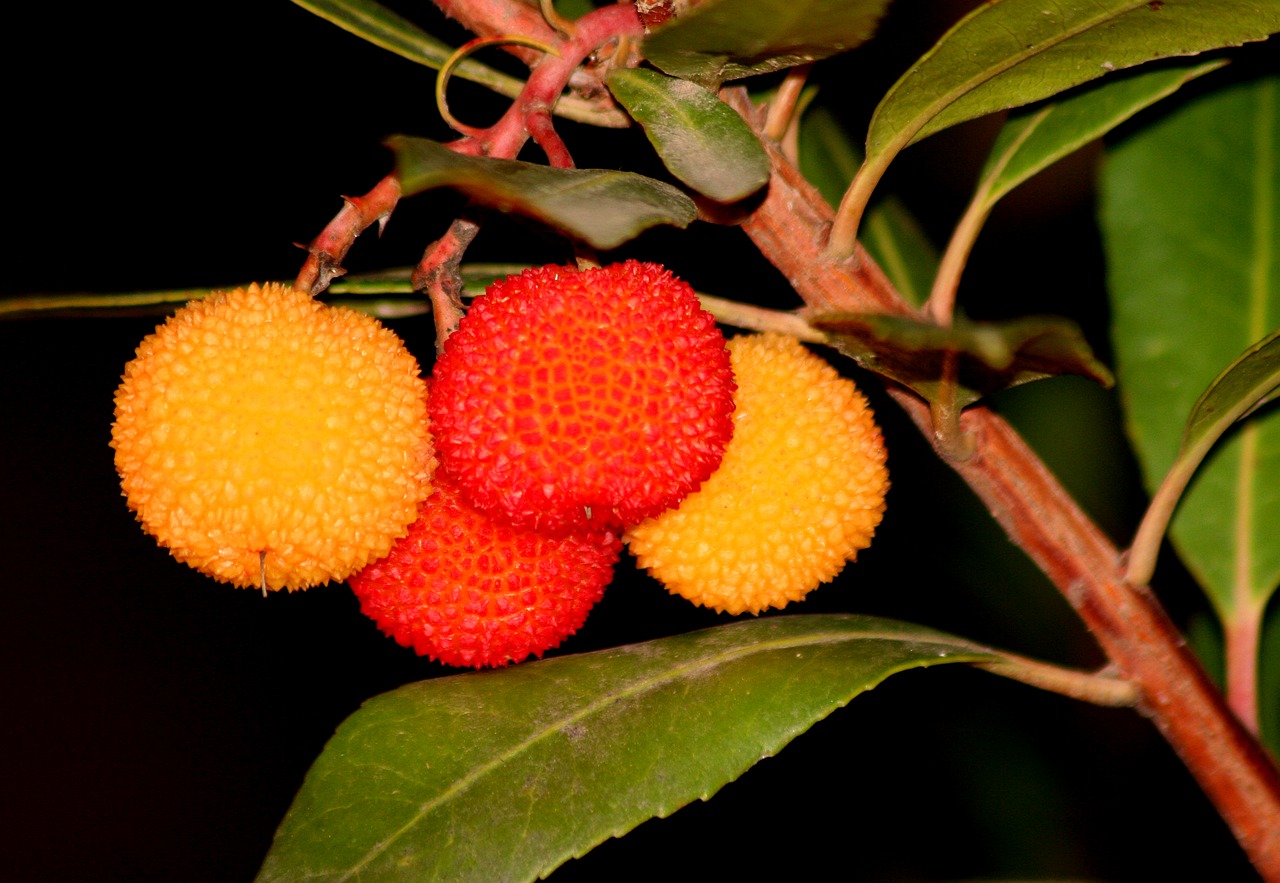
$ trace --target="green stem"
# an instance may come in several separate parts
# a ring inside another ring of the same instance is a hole
[[[1118,677],[1113,667],[1109,666],[1098,672],[1086,672],[1062,667],[1002,652],[1003,661],[970,663],[976,667],[1042,689],[1101,706],[1116,707],[1132,707],[1141,699],[1141,692],[1133,682]]]

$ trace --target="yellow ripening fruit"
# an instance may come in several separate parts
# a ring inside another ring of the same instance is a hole
[[[884,442],[866,401],[853,384],[794,339],[776,333],[738,337],[728,343],[736,383],[734,433],[717,472],[677,507],[637,525],[625,537],[639,562],[672,591],[700,605],[735,614],[782,607],[836,576],[858,551],[868,546],[883,514],[888,481]]]
[[[125,497],[145,529],[178,559],[215,578],[238,586],[297,589],[344,578],[384,555],[415,519],[419,503],[428,496],[435,462],[426,411],[427,390],[416,361],[395,334],[368,316],[343,308],[327,307],[302,290],[270,284],[219,293],[187,305],[140,343],[116,393],[112,446]]]

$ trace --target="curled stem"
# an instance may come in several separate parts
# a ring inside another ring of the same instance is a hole
[[[435,86],[435,98],[438,111],[447,125],[464,135],[478,138],[484,135],[486,129],[469,126],[461,123],[452,114],[448,107],[446,93],[448,83],[454,69],[459,63],[480,49],[495,45],[519,45],[535,48],[549,55],[558,55],[556,49],[546,42],[530,37],[519,35],[482,36],[471,40],[459,47],[444,63],[438,73]]]

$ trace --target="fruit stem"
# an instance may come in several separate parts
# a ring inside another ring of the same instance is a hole
[[[466,249],[474,239],[480,228],[479,222],[464,214],[453,221],[446,233],[427,248],[422,259],[412,273],[413,290],[425,292],[430,300],[436,332],[437,353],[442,352],[445,341],[457,327],[465,311],[462,300],[464,284],[460,270],[460,265]]]
[[[383,179],[363,197],[344,197],[345,205],[338,214],[306,248],[309,254],[294,283],[295,287],[315,295],[324,291],[333,279],[346,273],[341,264],[358,235],[376,222],[383,226],[396,205],[401,193],[400,183],[393,173]]]

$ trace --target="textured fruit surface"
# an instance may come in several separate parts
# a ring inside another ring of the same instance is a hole
[[[790,336],[763,334],[736,338],[728,343],[738,384],[735,434],[715,475],[677,507],[634,528],[626,538],[637,560],[672,591],[700,605],[735,614],[782,607],[836,576],[870,541],[882,517],[888,482],[884,441],[865,400],[852,383]]]
[[[472,504],[514,523],[551,530],[630,526],[675,504],[708,477],[719,462],[732,431],[733,379],[723,337],[689,286],[659,266],[631,261],[593,270],[548,265],[496,282],[475,302],[435,365],[430,409],[442,467],[455,476]]]
[[[610,580],[621,548],[617,535],[601,530],[550,536],[531,529],[508,526],[467,504],[449,478],[441,476],[408,535],[397,542],[388,556],[349,579],[365,613],[400,644],[446,664],[467,667],[503,666],[556,647],[582,625]]]
[[[117,391],[112,445],[125,496],[146,530],[180,560],[220,580],[244,586],[297,589],[345,577],[383,555],[414,519],[419,503],[427,497],[435,463],[426,412],[426,387],[416,362],[395,334],[364,314],[320,304],[307,293],[279,285],[251,286],[190,303],[140,343]]]

